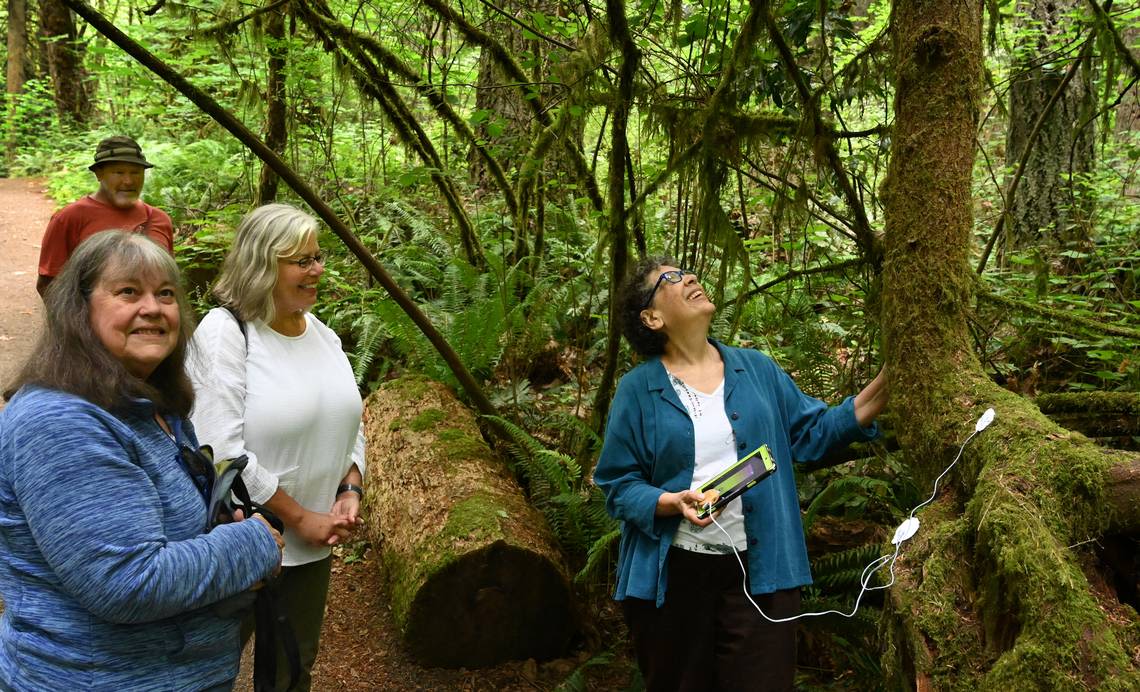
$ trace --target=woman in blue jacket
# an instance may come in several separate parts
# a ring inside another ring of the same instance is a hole
[[[622,522],[615,599],[621,601],[647,690],[791,690],[794,678],[795,634],[793,623],[770,623],[746,599],[734,547],[746,564],[748,589],[765,614],[776,620],[799,612],[799,588],[812,583],[791,462],[816,460],[832,449],[877,435],[874,419],[888,401],[883,373],[858,394],[833,407],[804,394],[771,359],[757,351],[726,346],[707,337],[715,308],[694,275],[666,259],[652,258],[639,263],[619,294],[623,334],[645,361],[621,378],[609,416],[603,449],[593,477],[605,494],[609,513]],[[697,488],[761,444],[769,446],[778,470],[724,507],[715,517],[697,518],[705,497]]]
[[[194,462],[182,450],[198,446],[187,418],[194,396],[183,366],[191,320],[173,257],[145,236],[110,230],[91,237],[80,246],[45,293],[47,323],[39,343],[6,395],[10,403],[0,414],[0,595],[5,607],[0,622],[0,690],[229,690],[239,670],[239,620],[222,600],[249,590],[280,568],[282,538],[260,516],[207,530],[207,505],[214,469]]]

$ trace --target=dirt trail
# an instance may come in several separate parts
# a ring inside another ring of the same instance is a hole
[[[0,386],[8,382],[33,346],[41,326],[42,303],[35,289],[40,242],[44,230],[54,208],[53,203],[43,194],[41,181],[29,179],[0,179],[0,259],[3,265],[0,269]]]

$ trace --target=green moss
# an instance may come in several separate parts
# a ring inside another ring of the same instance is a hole
[[[494,496],[484,493],[477,493],[453,506],[449,514],[447,523],[438,538],[447,545],[454,541],[461,541],[469,539],[483,539],[489,536],[501,537],[502,533],[500,522],[502,518],[499,513],[502,509],[501,501]]]
[[[436,449],[446,461],[459,461],[468,459],[489,458],[490,452],[485,442],[476,429],[466,430],[455,428],[447,428],[437,432],[438,441]]]
[[[1114,413],[1140,415],[1140,394],[1131,392],[1099,392],[1079,392],[1043,394],[1036,397],[1035,402],[1042,410],[1053,412],[1085,412]]]
[[[1000,656],[983,681],[983,689],[1021,688],[1038,689],[1135,689],[1136,675],[1111,623],[1106,620],[1068,546],[1103,531],[1108,519],[1103,500],[1105,471],[1109,460],[1088,442],[1049,423],[1035,411],[1023,406],[1006,411],[1004,426],[1009,432],[989,441],[984,456],[991,461],[980,473],[966,516],[976,528],[974,572],[984,576],[978,605],[988,637]]]
[[[430,392],[436,383],[429,378],[418,375],[408,375],[388,382],[383,385],[383,390],[392,392],[405,400],[416,400],[420,399]]]
[[[472,540],[489,541],[502,537],[501,520],[502,504],[492,495],[485,493],[477,493],[451,507],[446,524],[439,534],[423,547],[421,554],[410,564],[398,562],[399,558],[393,552],[385,552],[384,556],[387,573],[395,576],[391,588],[391,608],[397,625],[403,630],[415,597],[421,586],[437,572],[453,562],[457,556],[456,545]]]
[[[917,570],[915,581],[895,590],[897,606],[922,634],[910,642],[905,632],[897,631],[892,635],[900,641],[892,643],[895,661],[884,659],[884,671],[889,670],[900,688],[912,688],[914,677],[908,666],[897,663],[900,648],[907,648],[910,655],[919,658],[914,667],[930,675],[933,688],[941,690],[972,690],[980,676],[995,655],[985,650],[980,624],[973,619],[971,611],[974,592],[969,565],[968,523],[956,515],[949,502],[938,502],[923,511],[922,525],[916,545],[908,549],[907,563]]]
[[[442,409],[434,408],[428,408],[416,415],[408,424],[411,430],[418,432],[422,432],[434,427],[446,418],[446,414]]]

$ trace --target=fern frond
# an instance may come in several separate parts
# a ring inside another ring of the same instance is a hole
[[[606,559],[616,551],[616,545],[620,539],[620,527],[614,529],[597,539],[588,550],[586,563],[574,578],[575,583],[581,583],[590,578],[602,563]]]
[[[386,333],[384,322],[374,313],[365,313],[354,322],[353,327],[356,338],[356,345],[349,357],[352,364],[354,377],[358,386],[362,385],[375,356],[379,345]]]
[[[860,578],[866,566],[881,557],[882,546],[873,543],[842,551],[824,554],[811,561],[812,576],[817,587],[832,590],[852,589],[857,590],[861,587]],[[869,585],[874,586],[880,582],[876,572]]]

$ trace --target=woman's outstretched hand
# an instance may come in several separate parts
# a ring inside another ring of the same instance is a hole
[[[870,426],[885,407],[889,400],[889,389],[885,369],[883,370],[857,394],[854,401],[855,415],[857,421],[860,426],[865,428]]]

